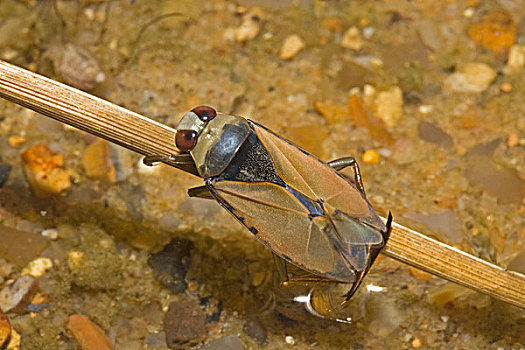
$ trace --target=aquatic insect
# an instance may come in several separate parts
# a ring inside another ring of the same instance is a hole
[[[145,164],[166,160],[183,170],[203,178],[206,185],[189,189],[189,196],[214,199],[252,232],[255,237],[273,251],[279,271],[284,280],[288,279],[286,261],[316,276],[309,280],[354,283],[345,296],[347,300],[352,296],[388,238],[392,219],[390,213],[386,225],[380,219],[367,200],[356,160],[350,156],[326,163],[253,121],[241,117],[218,113],[211,107],[199,106],[183,116],[177,128],[176,145],[182,153],[171,157],[149,156],[144,159]],[[353,167],[355,177],[353,181],[337,171],[349,166]]]

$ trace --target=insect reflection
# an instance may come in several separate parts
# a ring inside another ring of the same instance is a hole
[[[148,165],[158,161],[166,161],[187,172],[203,178],[206,185],[189,189],[188,194],[193,197],[214,199],[246,227],[261,242],[272,250],[282,281],[290,281],[287,269],[288,262],[310,273],[312,277],[294,278],[295,282],[337,282],[352,285],[344,295],[345,301],[351,298],[388,238],[392,219],[390,213],[386,225],[382,222],[367,200],[356,160],[350,156],[326,163],[253,121],[241,117],[218,113],[211,107],[199,106],[183,116],[177,128],[176,145],[182,153],[171,157],[149,156],[143,160]],[[355,175],[353,181],[338,172],[346,167],[352,167]]]

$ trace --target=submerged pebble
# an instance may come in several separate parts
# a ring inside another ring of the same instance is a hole
[[[226,350],[224,349],[233,350],[241,350],[245,349],[244,345],[238,336],[232,335],[228,335],[212,341],[204,346],[203,349],[212,350]]]
[[[492,152],[499,142],[495,143],[493,142],[477,145],[466,153],[467,165],[465,168],[465,176],[472,185],[481,187],[485,191],[505,203],[512,203],[521,204],[525,196],[525,180],[521,178],[516,169],[496,163],[492,158]]]
[[[40,277],[46,272],[53,267],[53,263],[52,260],[46,257],[40,257],[30,262],[22,271],[22,275],[26,275],[27,274],[37,278]]]
[[[5,345],[7,345],[9,339],[11,334],[11,326],[7,317],[7,315],[0,310],[0,349],[3,349]]]
[[[375,116],[383,120],[383,121],[387,126],[392,127],[396,124],[397,120],[403,116],[402,106],[403,108],[403,96],[402,91],[398,86],[394,86],[382,91],[377,91],[369,86],[365,91],[365,103],[370,106]]]
[[[486,64],[477,62],[470,62],[460,66],[457,71],[446,78],[444,82],[444,89],[455,92],[472,93],[479,93],[487,89],[496,77],[496,71]]]
[[[185,348],[192,344],[200,342],[207,335],[206,324],[206,315],[198,305],[191,301],[185,301],[181,302],[175,302],[171,303],[164,317],[164,331],[166,335],[166,342],[169,348]]]
[[[105,334],[104,330],[94,323],[85,315],[71,315],[68,320],[67,327],[71,332],[83,350],[112,350],[112,343],[110,338]]]
[[[261,8],[254,8],[243,15],[243,16],[241,25],[234,30],[234,34],[236,42],[245,42],[253,39],[257,36],[259,32],[261,27],[263,14]]]
[[[54,61],[55,65],[55,70],[58,76],[67,84],[82,90],[90,90],[94,88],[99,84],[103,82],[106,78],[105,74],[97,61],[87,50],[77,47],[71,44],[68,44],[57,48],[56,57]]]
[[[260,322],[256,320],[249,320],[244,324],[243,328],[243,332],[251,338],[255,340],[258,344],[263,345],[267,342],[267,331],[263,324]]]
[[[18,278],[13,284],[5,286],[0,292],[0,308],[3,312],[8,313],[12,312],[21,313],[25,311],[25,307],[30,303],[31,299],[36,292],[38,287],[38,280],[34,277],[30,275],[25,275]]]
[[[185,280],[186,275],[190,261],[191,252],[193,248],[193,244],[190,240],[182,239],[174,239],[159,252],[150,256],[148,260],[148,264],[152,268],[155,278],[163,285],[175,294],[185,292],[187,284]]]
[[[449,148],[453,147],[453,141],[450,135],[449,135],[435,124],[423,121],[418,124],[418,135],[420,139],[427,142],[432,143],[445,148]]]
[[[497,53],[504,53],[513,45],[516,39],[517,31],[517,27],[512,18],[506,11],[492,11],[483,16],[480,22],[472,24],[468,30],[468,34],[472,41],[479,45],[484,47]]]
[[[16,135],[8,137],[8,141],[9,145],[14,148],[17,148],[21,146],[26,143],[26,138],[22,136]]]
[[[285,37],[280,53],[280,57],[285,60],[289,60],[296,56],[299,52],[305,48],[305,44],[299,35],[295,34]]]
[[[356,51],[361,49],[363,45],[363,42],[360,31],[357,27],[354,26],[350,28],[343,34],[340,45],[345,48],[351,49]]]
[[[22,155],[22,160],[24,173],[28,182],[36,195],[41,198],[45,198],[50,196],[57,195],[71,187],[71,182],[70,177],[72,173],[64,167],[64,161],[62,155],[56,154],[50,150],[46,145],[35,145],[26,150]]]
[[[84,151],[82,158],[82,164],[87,176],[91,178],[109,181],[112,183],[116,182],[116,171],[111,156],[111,149],[109,144],[107,141],[99,139],[88,146]]]
[[[367,164],[375,164],[379,163],[380,159],[379,153],[373,149],[372,149],[365,151],[365,152],[362,157],[364,163]]]
[[[9,177],[10,171],[11,173],[12,166],[8,164],[0,164],[0,189],[6,183]]]
[[[510,49],[507,63],[503,70],[504,74],[510,74],[519,72],[525,65],[525,45],[513,45]]]
[[[40,255],[48,245],[50,241],[38,234],[26,231],[18,230],[0,225],[0,257],[1,257],[11,263],[23,266]]]

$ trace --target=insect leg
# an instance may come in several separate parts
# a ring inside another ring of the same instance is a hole
[[[158,163],[162,162],[173,166],[184,171],[196,176],[200,176],[191,155],[187,153],[172,155],[171,156],[159,155],[150,155],[143,158],[143,162],[145,165],[152,166]]]
[[[288,273],[286,260],[273,253],[274,262],[276,266],[280,280],[282,285],[289,285],[295,283],[341,283],[341,282],[331,279],[314,275],[315,274],[308,273],[304,276],[298,277],[290,277]]]
[[[161,162],[168,161],[172,160],[171,157],[160,155],[150,155],[143,158],[143,163],[148,166],[153,166],[157,163]]]
[[[339,171],[349,166],[352,166],[355,176],[355,183],[357,187],[362,193],[366,198],[366,195],[363,184],[358,164],[354,157],[344,157],[326,163],[331,167],[337,171]]]
[[[198,186],[200,187],[195,187],[188,189],[188,195],[191,197],[195,197],[205,199],[215,199],[211,194],[206,186]]]
[[[282,284],[283,284],[289,281],[289,278],[287,270],[286,261],[274,253],[272,251],[273,259],[274,257],[274,262],[276,267]]]

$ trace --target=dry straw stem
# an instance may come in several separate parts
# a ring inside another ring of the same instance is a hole
[[[0,96],[13,102],[52,118],[98,136],[144,155],[170,155],[178,153],[174,143],[175,130],[152,120],[81,91],[1,61],[0,62]],[[509,271],[430,238],[394,222],[389,241],[383,250],[383,254],[448,280],[473,289],[525,309],[525,276],[516,272]]]

